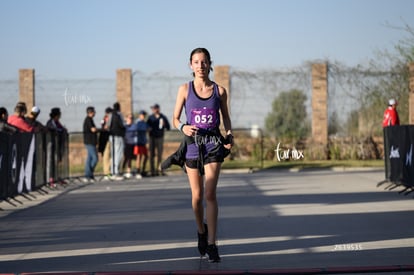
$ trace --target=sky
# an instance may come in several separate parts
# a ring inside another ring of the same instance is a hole
[[[34,68],[37,76],[48,78],[115,78],[117,68],[128,68],[146,73],[163,72],[174,75],[191,74],[188,64],[191,50],[197,47],[205,47],[210,51],[214,65],[226,65],[245,70],[292,67],[314,60],[335,60],[351,66],[366,63],[384,49],[392,51],[397,42],[407,36],[406,32],[390,27],[407,25],[414,26],[414,1],[410,0],[217,0],[203,1],[181,0],[0,0],[0,80],[16,79],[20,68]]]

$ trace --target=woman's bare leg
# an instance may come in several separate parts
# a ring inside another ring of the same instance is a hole
[[[198,233],[204,233],[204,215],[203,196],[204,192],[203,179],[199,174],[198,169],[194,169],[187,167],[186,168],[192,195],[192,206],[195,216],[197,227]]]
[[[218,213],[218,206],[216,192],[221,164],[221,163],[214,162],[209,164],[205,165],[205,187],[206,209],[206,214],[208,229],[208,244],[215,244],[216,240],[216,236]]]

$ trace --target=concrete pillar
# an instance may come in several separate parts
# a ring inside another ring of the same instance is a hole
[[[219,85],[225,88],[227,92],[228,97],[227,98],[227,103],[229,111],[231,118],[230,97],[231,99],[230,82],[230,67],[227,65],[223,65],[221,66],[215,66],[214,69],[214,81]],[[220,126],[221,130],[224,130],[224,125],[222,122]],[[223,121],[222,116],[219,120]]]
[[[315,143],[323,145],[328,145],[328,111],[327,107],[328,99],[328,85],[327,68],[327,64],[313,64],[312,67],[312,138]]]
[[[221,66],[215,66],[214,69],[214,81],[218,84],[226,89],[228,95],[227,102],[228,100],[229,111],[230,113],[230,99],[231,95],[230,76],[230,68],[228,65],[225,65]]]
[[[414,62],[412,62],[408,64],[409,74],[409,124],[414,124]]]
[[[116,94],[117,102],[121,103],[120,104],[121,109],[121,113],[125,116],[130,113],[133,113],[132,94],[132,73],[131,69],[118,69],[117,71]]]
[[[35,73],[34,69],[20,69],[19,72],[19,101],[24,102],[25,102],[28,110],[29,112],[31,109],[35,104]]]

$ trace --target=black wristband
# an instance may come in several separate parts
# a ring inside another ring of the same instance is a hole
[[[233,142],[233,136],[232,134],[228,134],[227,136],[226,134],[226,137],[224,141],[224,144],[232,144]]]

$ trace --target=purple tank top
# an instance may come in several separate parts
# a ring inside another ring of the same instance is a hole
[[[189,82],[189,87],[187,99],[185,103],[185,108],[187,120],[187,124],[196,126],[203,129],[211,129],[218,128],[220,124],[220,118],[219,114],[220,104],[220,98],[218,86],[216,83],[213,83],[213,92],[210,97],[205,99],[198,96],[195,91],[193,81]]]

